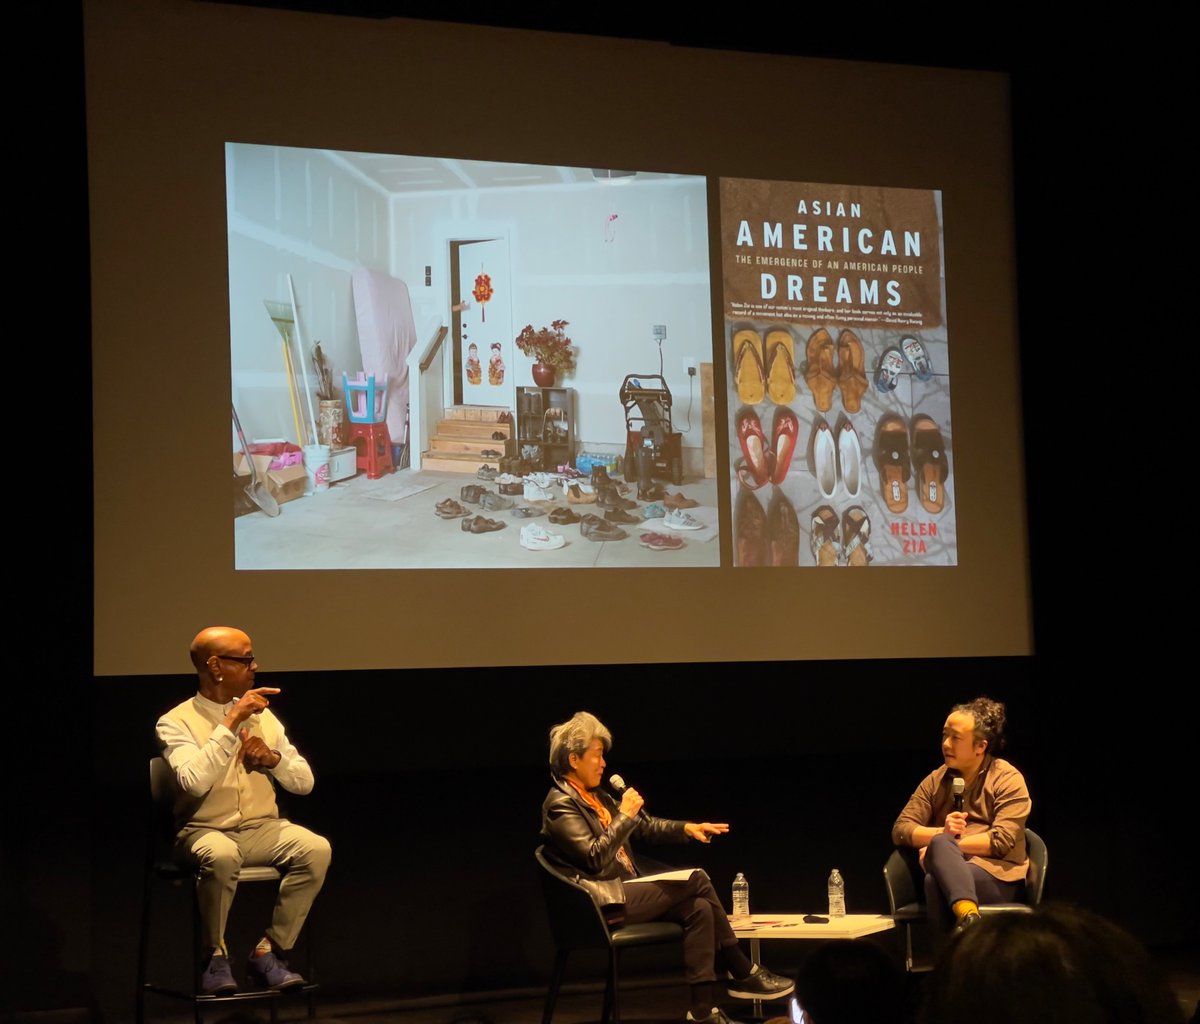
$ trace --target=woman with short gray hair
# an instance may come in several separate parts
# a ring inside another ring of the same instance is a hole
[[[785,997],[794,990],[794,984],[751,962],[743,953],[707,874],[700,868],[647,876],[639,869],[629,840],[684,843],[691,839],[704,843],[729,831],[728,823],[688,822],[651,817],[643,808],[644,799],[633,787],[622,787],[619,804],[600,787],[613,737],[607,728],[591,712],[579,711],[568,720],[550,728],[549,759],[554,782],[541,808],[545,856],[567,877],[587,888],[612,927],[659,920],[678,922],[684,929],[684,959],[691,1000],[686,1020],[717,1024],[732,1024],[716,1004],[717,966],[730,972],[729,997],[767,1000]]]

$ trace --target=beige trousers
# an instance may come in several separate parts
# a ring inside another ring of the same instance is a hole
[[[270,925],[265,934],[280,949],[287,950],[293,947],[316,896],[322,887],[331,858],[331,848],[327,839],[285,819],[269,819],[234,830],[224,831],[201,826],[187,827],[178,834],[175,850],[178,861],[198,869],[197,898],[201,922],[201,936],[206,949],[215,949],[221,944],[241,867],[272,866],[283,872]]]

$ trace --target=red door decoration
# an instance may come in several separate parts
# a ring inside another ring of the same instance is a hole
[[[480,306],[481,322],[486,322],[486,304],[492,297],[494,293],[490,276],[485,273],[480,273],[475,280],[472,296]]]

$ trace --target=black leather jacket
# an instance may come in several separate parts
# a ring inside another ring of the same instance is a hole
[[[617,850],[625,845],[633,862],[633,851],[628,849],[628,841],[635,836],[641,841],[652,843],[672,842],[683,843],[689,840],[684,828],[687,822],[657,818],[644,813],[633,819],[620,812],[611,796],[605,790],[596,790],[595,794],[611,812],[612,820],[607,829],[602,826],[596,813],[569,783],[556,779],[542,804],[542,833],[547,858],[560,866],[594,879],[630,877],[617,858]]]

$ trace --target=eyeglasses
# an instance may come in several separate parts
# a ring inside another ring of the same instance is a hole
[[[228,655],[224,654],[218,654],[217,657],[224,660],[230,660],[238,662],[248,666],[255,661],[255,657],[253,654],[245,656]]]

